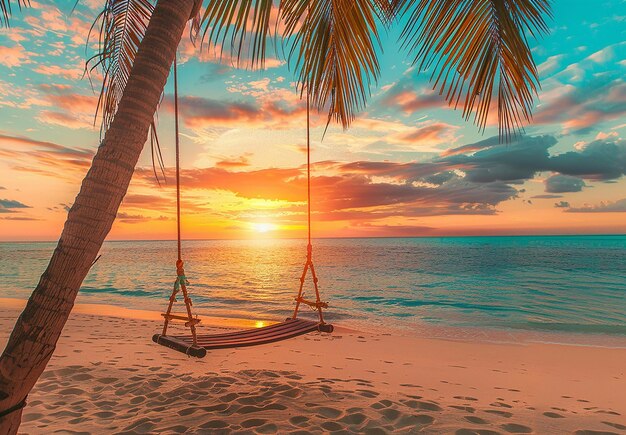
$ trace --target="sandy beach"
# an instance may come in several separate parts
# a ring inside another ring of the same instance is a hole
[[[161,327],[157,313],[111,308],[107,316],[95,314],[96,306],[78,305],[69,321],[51,363],[31,393],[20,430],[26,434],[75,433],[423,433],[485,434],[530,433],[620,434],[626,432],[626,348],[615,348],[527,343],[514,344],[431,339],[349,330],[339,326],[333,335],[313,334],[280,343],[253,348],[213,351],[200,361],[151,343],[150,336]],[[0,317],[0,345],[4,345],[21,303],[4,299]],[[210,325],[209,330],[225,329]]]

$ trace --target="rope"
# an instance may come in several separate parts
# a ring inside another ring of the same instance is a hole
[[[311,188],[310,165],[310,114],[309,91],[308,82],[307,84],[306,104],[307,126],[307,205],[308,227],[308,246],[311,246]]]
[[[306,87],[306,110],[307,132],[307,204],[308,234],[307,256],[310,262],[312,253],[311,232],[311,193],[310,164],[310,103],[309,99],[310,95],[310,78],[307,78]],[[307,20],[310,16],[311,10],[310,2],[307,0]],[[307,43],[308,41],[308,35],[307,37]]]
[[[182,284],[183,285],[187,285],[189,284],[185,276],[183,275],[178,275],[175,282],[174,286],[176,291],[180,290]]]
[[[0,418],[4,417],[8,415],[25,407],[27,403],[27,400],[28,396],[26,396],[22,401],[11,407],[5,410],[1,411],[0,412]]]
[[[174,77],[174,95],[175,129],[175,142],[176,164],[176,199],[177,221],[177,245],[178,261],[182,261],[181,234],[181,224],[180,201],[180,154],[179,131],[179,121],[178,98],[177,73],[177,56],[175,56],[173,69]]]

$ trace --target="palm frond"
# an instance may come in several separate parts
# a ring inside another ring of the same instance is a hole
[[[0,0],[0,27],[10,27],[10,20],[12,13],[12,9],[11,5],[13,0]],[[30,6],[30,0],[14,0],[13,2],[17,4],[18,8],[21,10],[22,7],[26,7]]]
[[[98,111],[102,117],[102,132],[106,131],[110,125],[116,112],[125,88],[140,44],[144,35],[154,8],[151,0],[107,0],[104,9],[97,17],[92,28],[99,27],[99,51],[87,61],[86,68],[90,73],[99,68],[104,76],[98,102]]]
[[[407,23],[402,33],[403,45],[415,53],[414,62],[422,70],[432,68],[431,82],[455,109],[462,103],[464,119],[470,119],[474,113],[474,121],[483,131],[486,125],[494,94],[497,98],[497,108],[500,136],[507,138],[531,120],[533,103],[539,87],[538,74],[528,43],[527,34],[537,36],[548,31],[544,16],[551,16],[550,0],[408,0],[399,4]]]
[[[370,84],[379,77],[379,66],[376,49],[380,42],[377,31],[377,20],[380,16],[380,0],[284,0],[281,4],[281,16],[284,20],[286,37],[290,39],[291,46],[289,58],[294,60],[301,92],[309,92],[312,105],[319,110],[328,110],[328,121],[334,120],[342,123],[343,127],[347,128],[354,118],[356,112],[363,108],[370,93]]]
[[[376,5],[379,17],[384,24],[388,26],[397,18],[398,14],[400,8],[401,0],[373,0]]]
[[[194,7],[191,14],[190,39],[195,46],[195,44],[201,28],[202,17],[201,12],[202,0],[195,0]]]
[[[266,54],[266,44],[267,38],[270,34],[270,20],[273,7],[273,0],[221,0],[219,1],[209,1],[201,21],[203,27],[202,40],[208,39],[222,50],[229,48],[238,63],[244,55],[249,60],[252,67],[259,66],[263,67]]]
[[[104,9],[97,17],[89,33],[88,43],[92,32],[96,27],[100,28],[98,37],[99,51],[86,62],[86,71],[90,73],[98,69],[102,70],[103,77],[94,122],[100,113],[102,117],[101,135],[105,133],[111,125],[129,78],[136,55],[147,28],[154,9],[152,1],[148,0],[107,0]],[[153,169],[157,183],[160,185],[160,180],[156,170],[157,164],[165,180],[165,170],[156,128],[156,113],[155,118],[151,124],[149,134]]]

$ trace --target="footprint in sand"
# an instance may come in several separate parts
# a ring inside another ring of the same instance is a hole
[[[501,435],[501,433],[496,431],[483,429],[473,429],[461,428],[463,429],[458,429],[455,433],[455,435]]]
[[[510,433],[532,433],[532,429],[530,427],[519,424],[513,423],[509,423],[499,426],[501,427],[506,431]]]
[[[320,407],[315,410],[318,415],[323,417],[326,418],[332,419],[336,418],[342,414],[342,411],[339,410],[335,408],[327,407]]]
[[[386,408],[392,405],[393,403],[389,400],[383,399],[383,400],[373,403],[373,404],[369,406],[374,409],[381,409]]]
[[[553,412],[544,412],[543,415],[550,418],[566,418],[560,414]]]
[[[287,408],[286,406],[278,403],[274,403],[267,405],[259,407],[260,406],[254,406],[249,405],[247,406],[243,406],[235,412],[242,414],[246,414],[256,412],[260,412],[266,410],[286,410]]]
[[[620,430],[625,430],[626,432],[626,426],[618,423],[609,422],[605,421],[602,421],[602,423],[609,426]]]
[[[201,429],[224,429],[228,427],[229,425],[226,421],[222,420],[211,420],[211,421],[204,423],[198,427]]]
[[[507,418],[513,417],[512,416],[513,414],[509,412],[497,410],[485,410],[485,412],[501,416]]]
[[[356,392],[360,395],[364,397],[370,398],[374,398],[380,395],[379,394],[379,393],[371,390],[357,389]]]
[[[278,432],[278,428],[275,424],[271,423],[263,426],[259,427],[256,429],[256,433],[263,434],[273,434]]]
[[[438,404],[434,403],[414,400],[402,400],[401,402],[405,405],[411,408],[416,409],[431,411],[441,411],[442,409]]]
[[[363,413],[359,412],[354,412],[352,413],[347,415],[340,419],[339,421],[346,424],[351,425],[359,425],[363,423],[367,418]]]
[[[619,435],[618,433],[605,431],[587,430],[578,430],[573,433],[576,435]]]
[[[467,396],[454,396],[455,399],[470,401],[477,401],[478,399],[473,397]]]
[[[81,389],[77,388],[67,388],[60,391],[59,390],[59,394],[64,396],[69,395],[81,395],[85,393],[85,391]]]
[[[493,402],[495,403],[491,403],[490,406],[499,407],[508,408],[512,408],[514,407],[506,403],[502,402]]]
[[[392,408],[386,408],[381,411],[381,415],[388,421],[395,421],[401,415],[400,411],[397,410]]]
[[[321,427],[327,431],[328,431],[332,432],[341,430],[344,428],[339,423],[332,421],[328,421],[321,424]]]
[[[464,419],[470,422],[470,423],[479,424],[488,424],[489,422],[483,419],[476,416],[464,416]]]
[[[432,424],[435,420],[432,416],[426,415],[408,415],[400,418],[395,425],[396,428],[401,429],[409,427],[417,429],[421,427],[426,426]]]
[[[607,414],[611,415],[620,416],[621,414],[617,412],[608,410],[599,410],[594,412],[597,412],[595,413]]]
[[[451,405],[450,405],[450,407],[456,409],[472,413],[474,413],[476,409],[470,406]]]
[[[264,425],[267,421],[266,419],[252,418],[254,419],[249,419],[242,422],[241,426],[245,428],[252,428]]]
[[[309,417],[298,415],[299,416],[294,416],[289,419],[289,422],[292,424],[297,426],[307,422],[309,421]]]
[[[22,419],[23,422],[27,422],[39,420],[44,417],[44,415],[40,413],[28,413],[23,416]]]
[[[189,431],[189,427],[182,425],[177,425],[175,426],[169,427],[164,429],[164,432],[169,433],[175,433],[180,434],[185,433]]]

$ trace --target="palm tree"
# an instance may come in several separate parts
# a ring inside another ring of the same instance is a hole
[[[0,433],[16,433],[25,399],[51,357],[80,287],[112,225],[147,137],[185,26],[189,19],[195,19],[195,31],[219,46],[229,46],[239,58],[248,57],[252,65],[262,66],[266,55],[266,42],[274,27],[271,21],[273,0],[207,0],[205,12],[197,19],[201,0],[106,0],[105,9],[99,17],[101,52],[91,60],[91,67],[101,67],[105,74],[99,105],[103,118],[103,139],[71,209],[57,246],[47,267],[16,324],[0,360]],[[281,36],[296,74],[299,91],[309,93],[312,105],[346,128],[365,105],[370,86],[379,76],[380,28],[398,23],[402,24],[401,44],[410,54],[418,70],[430,70],[433,83],[450,105],[462,107],[464,116],[484,130],[490,109],[497,110],[501,137],[506,138],[531,119],[531,110],[538,85],[537,71],[526,38],[546,32],[545,16],[550,16],[549,0],[280,0],[278,17],[283,26]],[[0,0],[0,25],[9,23],[12,1],[19,6],[28,5],[28,0]]]

